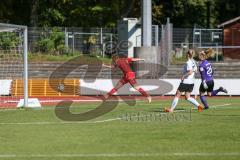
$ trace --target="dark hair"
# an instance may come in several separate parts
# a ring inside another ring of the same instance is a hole
[[[115,61],[119,58],[118,54],[113,54],[112,56],[112,60]]]
[[[194,54],[194,50],[190,49],[187,51],[187,55],[188,55],[192,58],[193,58],[195,53]]]

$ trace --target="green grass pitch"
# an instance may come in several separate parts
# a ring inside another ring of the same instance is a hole
[[[208,99],[209,103],[212,108],[201,113],[191,109],[192,105],[182,99],[177,107],[177,112],[173,114],[166,114],[160,111],[171,103],[171,99],[154,100],[152,104],[148,104],[143,101],[138,101],[136,106],[129,106],[122,102],[112,111],[103,116],[97,118],[86,122],[68,122],[62,121],[56,117],[53,107],[45,107],[39,110],[0,110],[0,159],[33,160],[37,159],[46,160],[77,160],[81,159],[92,160],[132,160],[159,159],[163,160],[188,159],[209,159],[213,160],[226,159],[240,159],[240,98],[227,98],[219,97]],[[75,114],[95,108],[97,103],[74,105],[71,109]]]

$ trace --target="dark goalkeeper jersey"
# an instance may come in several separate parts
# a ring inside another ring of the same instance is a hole
[[[212,65],[206,60],[202,61],[199,65],[199,73],[200,71],[202,81],[209,81],[213,80],[213,74]]]

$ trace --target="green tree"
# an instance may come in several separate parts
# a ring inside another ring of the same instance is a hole
[[[14,32],[0,32],[0,48],[6,50],[17,47],[20,43],[21,41],[19,36]]]
[[[60,26],[67,27],[116,27],[118,21],[124,17],[130,17],[139,18],[141,15],[141,0],[33,0],[2,0],[0,3],[0,22],[19,24],[31,26],[46,27]],[[240,15],[240,0],[153,0],[153,24],[163,24],[166,22],[166,18],[169,17],[174,25],[174,27],[191,27],[196,23],[205,27],[209,25],[211,27],[216,27],[216,25]],[[208,13],[208,5],[210,10]]]
[[[230,19],[234,18],[238,16],[240,16],[240,1],[238,0],[216,0],[216,6],[215,8],[217,12],[216,20],[216,24],[219,24]]]
[[[45,53],[50,54],[48,53],[58,55],[62,54],[66,54],[68,53],[68,49],[65,47],[64,40],[65,37],[64,32],[60,31],[58,28],[54,27],[50,32],[51,33],[46,32],[45,31],[43,35],[42,33],[41,39],[37,42],[37,47],[38,47],[40,52],[41,52]],[[48,30],[47,28],[46,30]]]

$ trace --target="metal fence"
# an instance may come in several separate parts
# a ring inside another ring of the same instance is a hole
[[[88,28],[90,29],[82,28],[58,28],[57,32],[59,32],[63,33],[64,37],[64,45],[68,50],[70,52],[79,52],[83,54],[93,54],[104,55],[105,49],[104,44],[105,44],[110,41],[117,41],[117,33],[116,35],[117,30],[115,28],[111,29],[99,28]],[[41,40],[45,39],[49,39],[51,37],[51,33],[54,33],[53,28],[29,28],[28,36],[29,38],[28,40],[29,50],[34,53],[35,52],[41,52],[41,48],[40,46]]]
[[[178,59],[179,58],[183,57],[183,55],[189,48],[193,49],[197,52],[211,48],[213,50],[213,54],[212,56],[213,60],[219,61],[220,59],[220,55],[222,58],[222,49],[223,48],[219,47],[223,45],[223,33],[222,29],[212,29],[198,28],[194,27],[193,29],[187,28],[174,28],[173,33],[173,56]]]
[[[218,56],[222,54],[221,48],[217,46],[222,46],[223,38],[223,31],[220,29],[207,29],[198,27],[190,28],[173,28],[171,24],[167,24],[160,26],[154,25],[152,30],[153,34],[152,41],[154,46],[160,46],[161,52],[160,51],[162,58],[158,61],[169,61],[170,64],[172,56],[177,59],[183,57],[185,52],[190,48],[197,50],[206,49],[212,47]],[[58,31],[63,33],[64,39],[64,45],[68,50],[70,52],[79,52],[83,54],[93,54],[105,56],[103,55],[113,49],[113,44],[118,42],[117,28],[110,29],[106,28],[58,28]],[[29,28],[28,35],[29,46],[29,50],[33,53],[42,51],[39,42],[43,39],[49,39],[54,28]],[[137,42],[141,40],[141,35],[135,38]],[[220,60],[217,55],[216,60]]]

